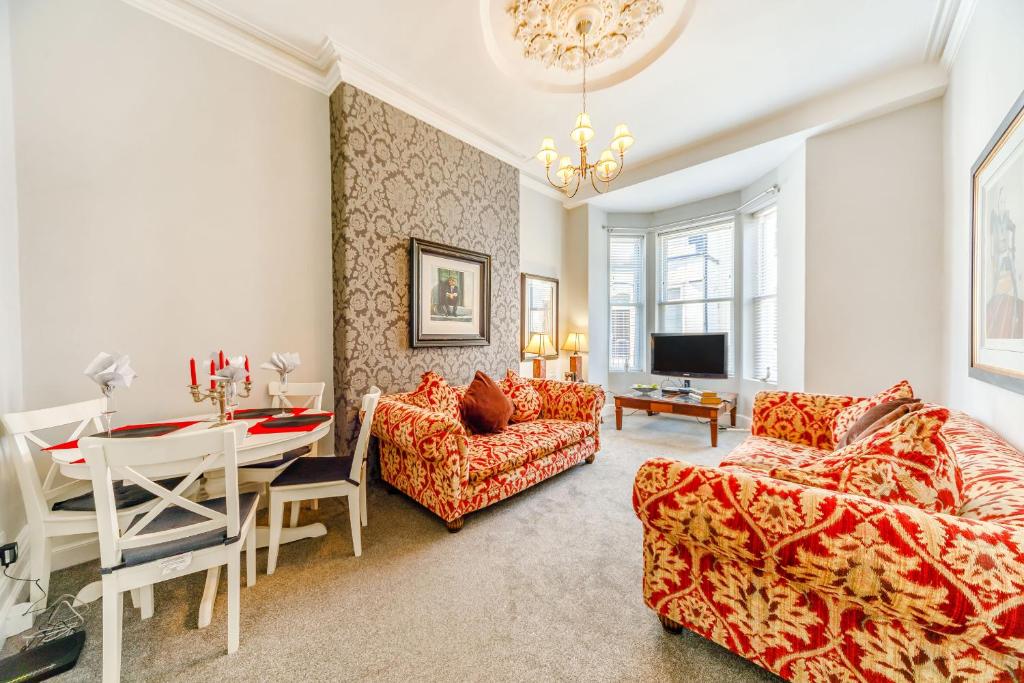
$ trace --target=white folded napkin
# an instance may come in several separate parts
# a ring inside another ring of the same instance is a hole
[[[281,378],[282,382],[286,380],[287,375],[294,371],[301,363],[298,352],[273,352],[269,361],[262,364],[260,368],[276,371]]]
[[[84,374],[98,384],[105,395],[109,397],[115,387],[129,387],[137,375],[131,367],[128,354],[100,352],[84,370]]]
[[[224,368],[217,370],[214,379],[218,379],[229,382],[236,383],[243,381],[247,373],[244,367],[245,359],[244,355],[226,359],[227,363]]]

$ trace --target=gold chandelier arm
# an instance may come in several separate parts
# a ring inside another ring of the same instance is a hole
[[[601,181],[605,183],[605,190],[601,190],[597,185],[597,175],[596,171],[591,174],[591,184],[594,190],[599,194],[603,194],[608,191],[610,181]]]
[[[568,187],[568,183],[562,184],[555,183],[550,177],[550,165],[546,165],[546,178],[550,185],[556,189],[560,191],[564,191]]]
[[[576,179],[576,183],[574,188],[570,194],[566,189],[567,198],[571,199],[576,195],[581,185],[582,176],[577,168],[577,171],[574,175]],[[568,182],[565,187],[568,188]]]

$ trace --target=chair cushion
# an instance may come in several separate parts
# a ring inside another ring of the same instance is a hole
[[[145,489],[134,484],[125,484],[118,481],[113,488],[116,509],[120,510],[130,508],[153,500],[157,497]],[[96,508],[93,492],[81,495],[54,503],[51,508],[54,511],[79,512],[94,512]],[[185,477],[178,477],[161,480],[156,483],[167,489],[174,489]]]
[[[501,384],[502,391],[510,398],[514,406],[514,411],[511,418],[511,422],[524,422],[538,419],[541,413],[542,405],[540,394],[528,380],[519,376],[513,370],[508,370]]]
[[[509,472],[527,463],[579,442],[595,434],[594,423],[544,419],[510,424],[506,430],[496,434],[476,435],[468,437],[469,481],[475,483],[502,472]]]
[[[429,411],[442,413],[450,416],[457,420],[461,420],[460,397],[444,378],[431,370],[422,375],[420,385],[412,392],[405,396],[406,402]]]
[[[122,554],[122,567],[135,566],[184,553],[235,542],[238,538],[227,538],[226,529],[219,529],[184,538],[144,547],[124,550]],[[198,514],[180,507],[172,506],[162,511],[141,533],[148,533],[184,527],[207,520]],[[239,495],[239,512],[240,522],[244,525],[245,520],[254,513],[258,497],[258,493],[247,493]],[[199,502],[203,506],[222,513],[226,513],[226,499],[221,497]]]
[[[463,419],[470,424],[474,433],[488,434],[504,431],[514,411],[513,402],[503,393],[501,388],[491,378],[481,371],[477,371],[466,391],[461,403],[461,411]]]
[[[278,487],[347,481],[357,485],[359,483],[349,479],[354,456],[349,455],[345,457],[336,457],[332,456],[301,458],[290,466],[273,480],[271,487]]]
[[[311,452],[312,447],[308,445],[303,447],[286,452],[278,459],[243,466],[239,469],[269,469],[281,467],[287,464],[300,456],[305,455]]]
[[[903,380],[871,397],[860,401],[840,410],[833,419],[833,444],[843,443],[847,432],[869,409],[880,404],[899,399],[914,397],[913,389],[907,380]]]
[[[940,431],[949,416],[948,409],[938,406],[928,406],[923,409],[905,416],[885,429],[815,461],[774,467],[767,472],[769,476],[809,486],[865,496],[888,503],[912,506],[928,511],[957,514],[962,504],[963,477],[955,456],[948,448]]]

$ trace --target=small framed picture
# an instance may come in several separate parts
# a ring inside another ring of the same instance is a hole
[[[971,338],[969,376],[1024,394],[1024,249],[1018,248],[1017,229],[1024,229],[1024,93],[1022,93],[994,134],[972,169],[972,257]]]
[[[485,254],[413,238],[410,241],[410,343],[411,347],[470,346],[488,345],[490,341],[490,307],[491,257]]]

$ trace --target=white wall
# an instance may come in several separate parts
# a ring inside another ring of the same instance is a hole
[[[520,190],[520,272],[559,279],[559,307],[558,338],[552,341],[560,347],[566,335],[566,297],[575,295],[571,291],[577,284],[562,278],[563,264],[562,253],[566,214],[561,202],[555,198],[521,185]],[[561,358],[545,363],[546,376],[560,379],[568,364]],[[520,363],[520,375],[532,376],[532,360]],[[565,352],[560,352],[560,356],[566,356]]]
[[[0,334],[0,414],[20,410],[22,406],[21,341],[21,321],[18,252],[18,228],[10,50],[9,3],[0,1],[0,318],[3,322],[3,330]],[[0,545],[16,538],[25,521],[25,517],[15,473],[10,460],[14,455],[14,447],[8,436],[0,436]],[[5,618],[3,606],[12,587],[6,578],[0,577],[0,626]],[[0,629],[0,648],[3,643],[3,635]]]
[[[298,350],[304,361],[294,380],[326,380],[331,395],[333,358],[328,98],[116,0],[41,1],[12,3],[14,108],[16,136],[25,407],[36,408],[98,396],[98,390],[81,372],[98,350],[129,352],[139,376],[132,388],[118,392],[116,422],[187,415],[211,408],[194,404],[187,393],[187,359],[216,349],[249,354],[256,365],[274,350]],[[271,373],[254,369],[255,396],[244,403],[262,404]]]
[[[589,354],[585,360],[585,374],[589,382],[601,384],[608,390],[609,316],[608,273],[608,242],[605,228],[607,217],[604,211],[588,205],[584,205],[569,211],[569,228],[573,235],[583,234],[587,235],[587,290]],[[609,392],[608,401],[612,398]]]
[[[809,139],[806,148],[806,322],[805,388],[813,392],[870,395],[904,377],[910,380],[921,398],[939,400],[942,323],[942,242],[939,238],[943,218],[941,166],[941,101],[933,100]]]
[[[978,3],[950,75],[950,84],[944,101],[943,158],[945,198],[944,271],[943,299],[947,313],[943,333],[947,341],[942,360],[944,381],[943,403],[968,412],[989,424],[1019,447],[1024,448],[1024,396],[968,377],[968,338],[970,307],[970,169],[1024,87],[1024,43],[1021,39],[1021,29],[1024,25],[1024,4],[1017,0],[987,0]]]

